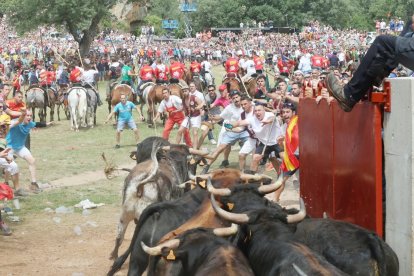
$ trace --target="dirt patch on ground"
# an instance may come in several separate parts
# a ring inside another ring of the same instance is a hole
[[[13,223],[9,223],[14,231],[12,236],[6,237],[0,237],[1,251],[7,251],[7,255],[0,258],[1,275],[95,275],[105,275],[112,263],[108,258],[112,248],[115,236],[116,222],[120,209],[110,206],[103,206],[96,209],[92,209],[89,215],[83,215],[79,213],[66,214],[44,213],[33,216],[17,225]],[[126,266],[116,275],[126,275]],[[132,237],[132,226],[125,237]],[[126,238],[125,245],[129,244],[130,240]]]

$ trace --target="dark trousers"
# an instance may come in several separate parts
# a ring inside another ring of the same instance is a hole
[[[414,70],[414,37],[397,37],[385,35],[381,35],[376,38],[362,60],[349,83],[344,87],[345,93],[351,97],[356,102],[363,98],[371,87],[373,85],[379,86],[383,79],[387,77],[393,69],[397,67],[399,63],[412,70]]]
[[[398,66],[398,62],[396,56],[396,45],[397,37],[382,35],[376,38],[365,55],[349,83],[344,87],[345,93],[351,97],[356,102],[362,99],[373,85],[379,85],[382,80],[389,75],[392,70]],[[414,58],[413,54],[412,58]]]

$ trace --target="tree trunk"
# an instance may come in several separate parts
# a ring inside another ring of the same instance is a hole
[[[97,13],[93,19],[92,20],[89,29],[83,31],[83,36],[81,40],[79,42],[79,50],[81,57],[83,57],[89,53],[90,47],[98,31],[98,25],[102,18],[102,13]]]

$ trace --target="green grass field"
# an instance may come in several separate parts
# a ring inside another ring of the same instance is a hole
[[[32,131],[31,140],[31,150],[36,160],[38,182],[45,183],[75,175],[80,175],[89,171],[103,170],[105,165],[101,157],[102,152],[113,164],[134,166],[134,161],[129,158],[129,153],[136,148],[133,132],[126,129],[121,136],[121,149],[115,149],[115,130],[112,124],[104,124],[108,114],[106,101],[97,111],[97,125],[93,128],[81,128],[80,132],[75,132],[70,129],[70,120],[62,119],[65,115],[61,115],[61,121],[57,121],[57,116],[55,112],[55,124],[47,128],[43,128]],[[124,177],[120,176],[110,180],[87,179],[88,184],[86,185],[47,190],[38,195],[28,197],[23,199],[21,215],[42,210],[52,203],[55,208],[61,205],[69,206],[73,205],[82,199],[87,198],[108,204],[121,204],[120,190],[123,184]],[[137,114],[134,110],[133,115],[137,122],[140,133],[140,140],[153,135],[161,136],[163,127],[159,121],[155,128],[149,128],[145,122],[139,122]],[[28,168],[25,161],[19,158],[15,161],[19,164],[21,174],[20,181],[22,185],[27,187],[30,182]],[[216,84],[221,82],[221,77],[224,73],[222,66],[215,66],[213,72]],[[238,162],[237,151],[232,151],[230,158],[231,167],[238,168]],[[100,82],[98,86],[101,98],[105,99],[106,82]],[[202,147],[205,147],[212,151],[215,147],[206,139]],[[216,168],[221,162],[222,156],[213,164],[212,169]],[[175,142],[176,128],[171,133],[170,140]],[[216,139],[221,126],[216,126],[214,130]]]

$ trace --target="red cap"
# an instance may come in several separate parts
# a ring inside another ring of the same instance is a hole
[[[223,91],[227,89],[227,86],[224,84],[223,84],[219,86],[219,91]]]

